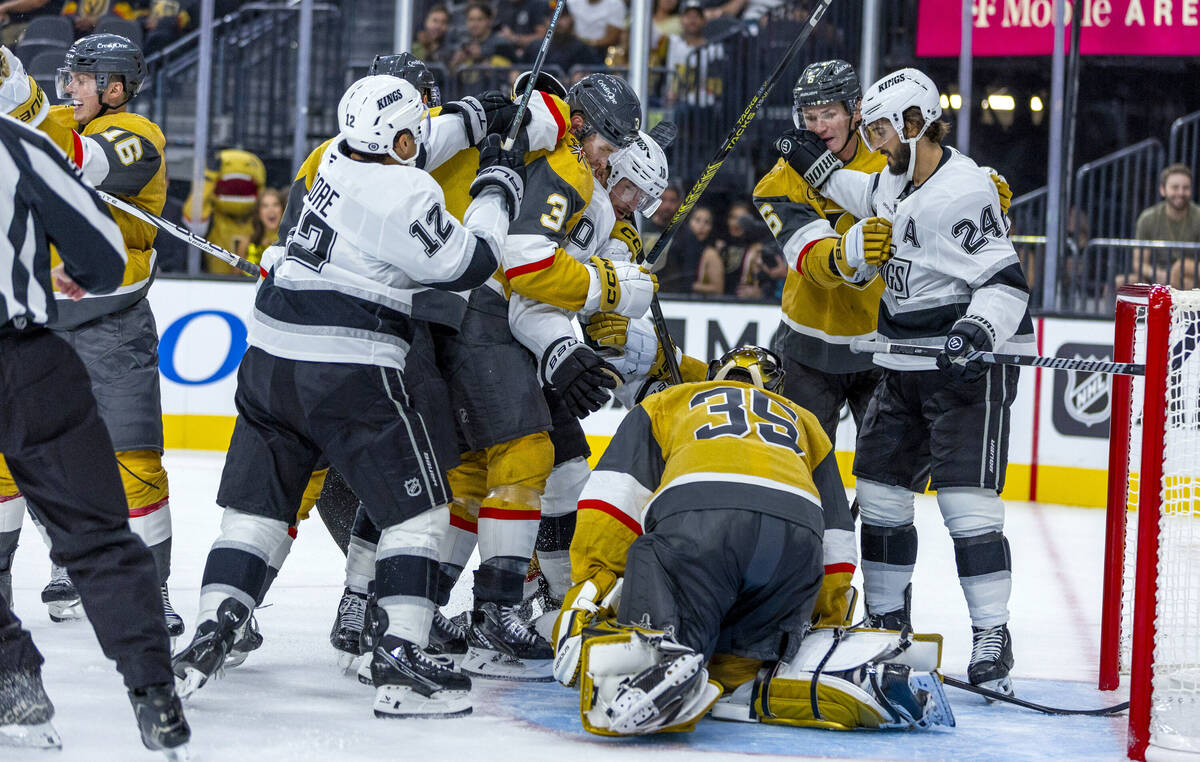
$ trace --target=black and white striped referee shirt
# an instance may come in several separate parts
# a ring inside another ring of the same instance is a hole
[[[47,324],[57,315],[51,284],[51,260],[49,244],[54,244],[69,276],[89,293],[109,293],[122,282],[126,260],[123,236],[104,204],[62,153],[47,137],[13,118],[0,114],[0,324],[23,328],[30,323]]]

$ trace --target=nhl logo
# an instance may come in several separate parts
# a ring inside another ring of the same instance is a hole
[[[1107,420],[1110,412],[1110,377],[1106,374],[1083,372],[1072,370],[1066,372],[1066,382],[1063,398],[1063,403],[1067,413],[1071,418],[1086,426],[1094,426]],[[1106,357],[1098,358],[1093,355],[1083,358],[1076,355],[1077,359],[1085,359],[1089,361],[1106,360]]]
[[[419,481],[415,476],[406,480],[404,484],[407,495],[411,497],[414,497],[420,494],[421,490],[421,486]]]

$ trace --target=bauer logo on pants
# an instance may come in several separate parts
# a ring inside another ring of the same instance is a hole
[[[1055,428],[1064,435],[1100,438],[1108,438],[1109,427],[1111,375],[1076,371],[1056,371],[1054,375],[1052,421]],[[1064,343],[1054,356],[1091,360],[1111,360],[1112,346],[1076,343]]]

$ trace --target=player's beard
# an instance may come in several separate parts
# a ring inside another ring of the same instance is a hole
[[[895,175],[906,175],[911,157],[911,146],[905,142],[901,142],[895,150],[888,153],[887,158],[888,168],[891,173]]]

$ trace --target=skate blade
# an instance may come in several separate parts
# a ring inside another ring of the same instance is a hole
[[[62,745],[61,738],[51,722],[47,722],[28,725],[0,725],[0,746],[4,746],[37,749],[61,749]]]
[[[74,601],[52,602],[47,603],[49,618],[55,623],[79,620],[84,619],[85,615],[80,599],[75,599]]]
[[[1008,675],[1004,677],[981,683],[977,687],[985,688],[1008,696],[1015,696],[1011,679]],[[990,704],[994,703],[998,700],[985,696],[985,701]]]
[[[249,655],[250,651],[231,651],[224,660],[222,668],[227,669],[238,667],[245,662]]]
[[[342,670],[344,674],[348,675],[353,673],[359,660],[361,655],[357,655],[346,651],[337,650],[337,661],[338,667]]]
[[[553,659],[521,660],[499,652],[480,649],[471,647],[461,662],[460,671],[471,676],[489,679],[519,682],[550,682],[554,680],[553,671]]]
[[[438,691],[427,697],[420,695],[407,686],[384,685],[377,688],[374,706],[374,713],[377,718],[390,719],[416,718],[429,719],[441,719],[465,716],[472,713],[469,691]]]
[[[183,677],[176,676],[176,691],[181,700],[185,700],[189,698],[204,685],[205,685],[209,677],[202,671],[190,666],[183,666],[184,675]]]
[[[165,758],[171,762],[188,762],[192,759],[187,743],[173,748],[163,749],[161,751]]]
[[[371,671],[372,654],[365,654],[360,657],[351,665],[353,669],[348,669],[346,673],[348,676],[353,674],[360,684],[374,687]]]

